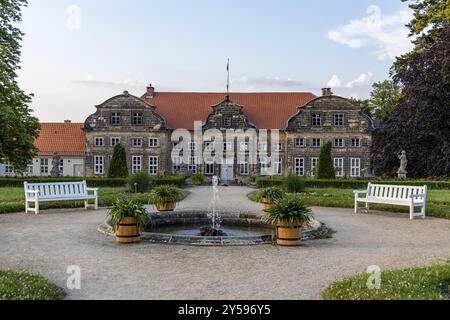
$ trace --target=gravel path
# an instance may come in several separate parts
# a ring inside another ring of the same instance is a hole
[[[382,269],[424,265],[450,259],[450,220],[432,219],[410,221],[407,215],[379,213],[354,215],[349,209],[313,208],[316,218],[338,231],[332,239],[307,242],[300,248],[286,248],[269,245],[250,247],[197,247],[175,246],[143,243],[131,246],[122,246],[113,242],[111,238],[97,233],[97,227],[104,219],[106,213],[103,209],[96,212],[79,210],[45,211],[39,216],[20,214],[0,215],[0,230],[3,237],[0,243],[0,268],[18,268],[41,273],[60,286],[65,287],[67,278],[66,270],[69,265],[81,266],[82,276],[81,290],[68,291],[68,299],[319,299],[322,290],[331,282],[342,277],[365,271],[369,265],[379,265]],[[245,198],[246,188],[230,187],[222,190],[222,201],[230,210],[260,208]],[[204,187],[189,190],[193,193],[180,205],[180,209],[194,209],[203,201],[203,208],[209,204],[209,195]]]

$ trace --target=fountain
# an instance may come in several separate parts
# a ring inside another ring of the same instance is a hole
[[[211,221],[211,226],[206,226],[201,228],[199,236],[206,236],[213,237],[217,236],[220,237],[227,236],[227,234],[220,230],[222,221],[221,220],[221,215],[217,208],[217,206],[219,199],[219,178],[215,175],[212,180],[212,193],[213,193],[210,205],[207,216]]]

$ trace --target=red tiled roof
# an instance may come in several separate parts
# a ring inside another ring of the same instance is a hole
[[[39,137],[35,142],[35,145],[38,149],[38,156],[51,156],[56,151],[62,156],[82,156],[85,149],[85,132],[82,130],[83,124],[79,123],[41,123],[41,129]]]
[[[293,93],[231,93],[230,98],[233,102],[244,107],[244,113],[249,117],[249,121],[261,129],[284,129],[289,118],[297,112],[299,107],[304,105],[316,97],[313,93],[295,92]],[[205,121],[208,115],[213,111],[212,106],[221,103],[225,98],[225,93],[198,93],[156,92],[153,98],[146,98],[146,94],[142,98],[150,104],[157,107],[156,112],[165,118],[169,127],[175,129],[180,129],[182,128],[192,130],[194,126],[194,121]]]

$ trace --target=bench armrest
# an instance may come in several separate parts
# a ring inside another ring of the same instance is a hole
[[[356,195],[361,194],[366,194],[369,192],[366,190],[356,190],[352,192]]]
[[[98,195],[99,188],[86,188],[86,191],[87,193],[92,192],[95,194],[93,195]]]
[[[38,194],[41,192],[38,190],[26,190],[25,192],[27,193]]]

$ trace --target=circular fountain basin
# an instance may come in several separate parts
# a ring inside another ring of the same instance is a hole
[[[207,237],[199,236],[200,228],[204,226],[209,226],[211,222],[207,212],[189,211],[183,212],[159,213],[154,213],[150,215],[151,220],[140,237],[145,241],[152,243],[204,246],[245,246],[267,244],[273,244],[276,239],[276,232],[274,227],[261,221],[259,216],[251,214],[235,213],[221,213],[221,230],[225,232],[228,236],[212,237]],[[313,220],[304,230],[302,234],[302,241],[311,240],[327,233],[328,229],[325,225],[317,221]],[[111,226],[106,223],[100,227],[99,231],[105,234],[114,235],[114,233]]]

